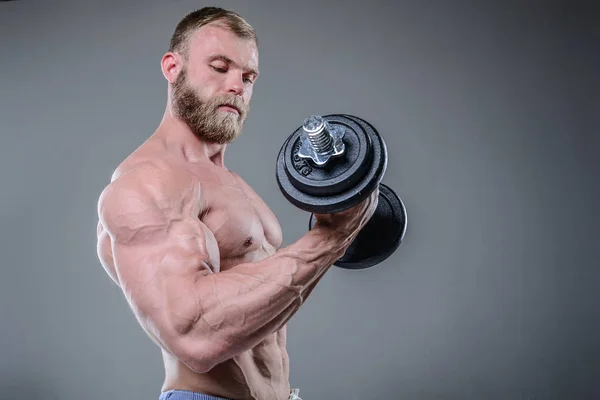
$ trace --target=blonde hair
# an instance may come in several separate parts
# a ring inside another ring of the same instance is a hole
[[[177,52],[187,57],[187,47],[190,36],[193,32],[201,27],[210,23],[217,23],[228,29],[239,37],[253,41],[258,46],[258,42],[256,32],[248,22],[238,14],[232,11],[217,7],[205,7],[198,10],[191,12],[182,18],[177,25],[173,34],[170,40],[169,51],[173,52]]]

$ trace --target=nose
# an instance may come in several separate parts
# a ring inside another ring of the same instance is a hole
[[[244,92],[245,88],[242,75],[237,73],[231,73],[227,81],[227,92],[232,94],[241,96]]]

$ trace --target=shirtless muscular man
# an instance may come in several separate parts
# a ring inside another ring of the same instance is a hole
[[[161,59],[162,72],[168,83],[168,97],[164,115],[155,132],[119,165],[98,199],[98,256],[108,275],[120,288],[143,329],[162,351],[165,375],[159,399],[190,399],[281,400],[297,398],[289,383],[289,366],[286,348],[286,323],[299,309],[322,277],[343,254],[377,208],[378,191],[353,209],[338,214],[318,215],[315,227],[291,245],[282,248],[282,233],[276,217],[246,182],[224,165],[225,147],[239,136],[248,113],[253,87],[258,77],[258,47],[255,32],[247,22],[236,13],[216,7],[207,7],[190,13],[179,22],[172,37],[169,50]]]

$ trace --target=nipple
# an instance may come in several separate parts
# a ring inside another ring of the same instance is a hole
[[[254,240],[252,236],[248,236],[244,242],[244,247],[250,247],[254,242]]]

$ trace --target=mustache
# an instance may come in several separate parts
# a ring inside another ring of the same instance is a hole
[[[238,110],[242,114],[246,114],[248,107],[244,103],[238,96],[230,95],[222,95],[213,99],[212,103],[214,108],[215,109],[221,106],[232,106]]]

